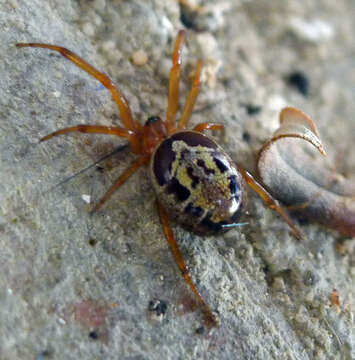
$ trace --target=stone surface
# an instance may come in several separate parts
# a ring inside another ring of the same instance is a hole
[[[225,136],[216,138],[235,161],[254,171],[256,152],[278,125],[278,112],[284,104],[295,105],[313,117],[318,126],[331,163],[341,172],[355,179],[354,126],[354,2],[350,0],[301,2],[297,1],[190,1],[200,8],[187,8],[172,0],[127,1],[5,0],[0,3],[0,269],[0,359],[9,359],[288,359],[355,359],[354,311],[355,267],[354,242],[315,224],[301,223],[307,239],[300,243],[290,236],[286,225],[251,192],[249,198],[248,225],[218,237],[201,238],[174,226],[174,231],[198,287],[211,307],[219,313],[222,326],[209,332],[203,330],[201,312],[192,309],[192,297],[173,261],[159,224],[152,189],[143,169],[126,184],[99,213],[90,216],[88,201],[97,201],[134,157],[126,150],[60,185],[56,185],[111,151],[125,141],[104,136],[74,135],[61,137],[38,145],[39,138],[56,129],[81,123],[109,125],[119,123],[118,113],[108,92],[93,79],[57,54],[41,49],[16,49],[15,42],[47,42],[65,46],[111,76],[128,99],[135,117],[143,122],[150,115],[165,114],[172,45],[178,29],[188,26],[188,43],[183,52],[182,98],[188,93],[189,74],[201,56],[206,64],[203,88],[192,119],[194,124],[203,121],[222,122],[227,129]],[[307,96],[290,86],[286,78],[296,71],[306,75],[310,85]],[[147,53],[147,63],[136,67],[131,56],[138,51]],[[341,307],[330,305],[332,289],[338,289]]]

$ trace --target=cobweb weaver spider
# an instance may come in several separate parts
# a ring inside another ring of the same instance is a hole
[[[122,186],[140,167],[150,165],[150,176],[157,198],[158,212],[163,230],[176,263],[183,277],[196,297],[204,312],[206,324],[210,327],[218,325],[217,318],[194,284],[186,263],[174,237],[169,218],[173,217],[175,221],[184,227],[200,235],[218,234],[238,225],[238,221],[245,198],[245,182],[258,193],[268,206],[278,212],[288,224],[297,237],[302,237],[300,232],[277,201],[245,170],[236,166],[220,146],[208,137],[202,134],[205,130],[222,130],[224,125],[206,122],[196,125],[191,132],[186,130],[200,89],[200,77],[202,62],[197,63],[192,86],[182,111],[180,119],[176,122],[179,100],[179,83],[181,71],[181,51],[185,33],[182,29],[178,34],[172,56],[172,66],[169,83],[168,107],[165,121],[157,116],[151,117],[142,125],[134,119],[127,101],[124,96],[107,75],[99,71],[68,49],[55,45],[39,43],[17,43],[16,47],[31,47],[44,48],[56,51],[95,78],[110,91],[117,106],[124,126],[79,125],[58,130],[40,139],[41,143],[56,136],[73,132],[115,135],[127,139],[132,152],[137,155],[136,160],[126,169],[94,207],[91,212],[99,210],[118,188]]]

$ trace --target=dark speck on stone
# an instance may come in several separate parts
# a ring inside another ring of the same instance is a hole
[[[246,109],[248,115],[255,115],[259,113],[260,113],[260,112],[262,108],[261,106],[249,104],[247,104],[245,105]]]
[[[155,312],[157,316],[165,315],[167,310],[167,304],[165,301],[161,300],[152,300],[149,302],[148,309],[149,311],[154,312]]]
[[[196,27],[195,22],[196,14],[194,13],[188,12],[183,10],[181,13],[180,19],[182,23],[187,27],[185,28],[196,30],[198,30],[194,28]]]
[[[250,140],[250,136],[249,132],[245,131],[244,133],[243,131],[242,137],[245,142],[249,142]]]
[[[52,357],[52,351],[48,350],[46,350],[42,351],[37,357],[37,360],[43,360],[48,359]]]
[[[293,87],[297,89],[302,95],[307,96],[308,96],[310,87],[310,82],[307,75],[304,73],[300,71],[295,71],[288,75],[286,79],[288,84]]]
[[[203,326],[200,327],[196,329],[196,334],[200,335],[204,333],[205,330]]]
[[[97,332],[93,331],[92,330],[89,334],[89,338],[91,338],[93,340],[97,340],[98,338],[99,337]]]
[[[97,242],[96,239],[90,238],[89,241],[88,240],[90,246],[94,247],[95,246]]]

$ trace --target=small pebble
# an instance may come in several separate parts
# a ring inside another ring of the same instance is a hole
[[[143,50],[138,50],[132,54],[132,60],[134,65],[141,66],[145,65],[148,61],[148,57],[147,53]]]
[[[95,32],[95,28],[92,23],[87,22],[83,24],[82,29],[83,33],[91,37],[94,36]]]
[[[290,20],[289,25],[292,32],[301,39],[314,43],[324,42],[332,38],[335,32],[333,26],[329,23],[319,19],[315,19],[308,21],[302,18],[298,17],[292,17]]]
[[[82,198],[84,201],[85,202],[89,204],[90,204],[91,200],[91,196],[86,194],[84,194],[83,193]]]

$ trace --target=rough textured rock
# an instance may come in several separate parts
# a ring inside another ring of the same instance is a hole
[[[47,42],[65,46],[110,75],[128,98],[134,114],[142,122],[150,115],[165,114],[167,102],[167,83],[173,41],[183,22],[189,28],[183,63],[182,98],[188,91],[188,76],[199,57],[206,63],[204,83],[192,122],[211,121],[224,123],[228,130],[224,138],[217,138],[233,159],[254,171],[256,152],[277,126],[278,113],[283,104],[295,105],[313,117],[318,126],[331,163],[350,177],[355,175],[354,138],[354,41],[355,25],[353,0],[292,1],[185,1],[202,8],[187,8],[172,0],[127,1],[5,0],[0,3],[0,177],[0,358],[5,359],[311,359],[355,359],[354,311],[355,283],[354,239],[346,239],[315,224],[301,223],[307,239],[301,243],[290,236],[287,226],[251,192],[249,199],[248,225],[219,237],[201,238],[174,226],[174,230],[198,287],[211,307],[219,313],[222,326],[209,332],[201,330],[201,312],[191,310],[192,296],[183,281],[172,259],[158,221],[152,189],[143,170],[124,186],[99,214],[89,215],[86,200],[96,201],[133,158],[127,150],[58,186],[54,186],[124,142],[107,136],[67,135],[39,145],[37,139],[56,129],[80,123],[119,124],[116,108],[107,91],[85,73],[58,55],[42,49],[16,49],[15,42]],[[145,51],[147,62],[140,66],[131,58],[138,51]],[[330,305],[332,289],[338,289],[341,307]],[[294,73],[301,74],[301,81],[289,81]]]

